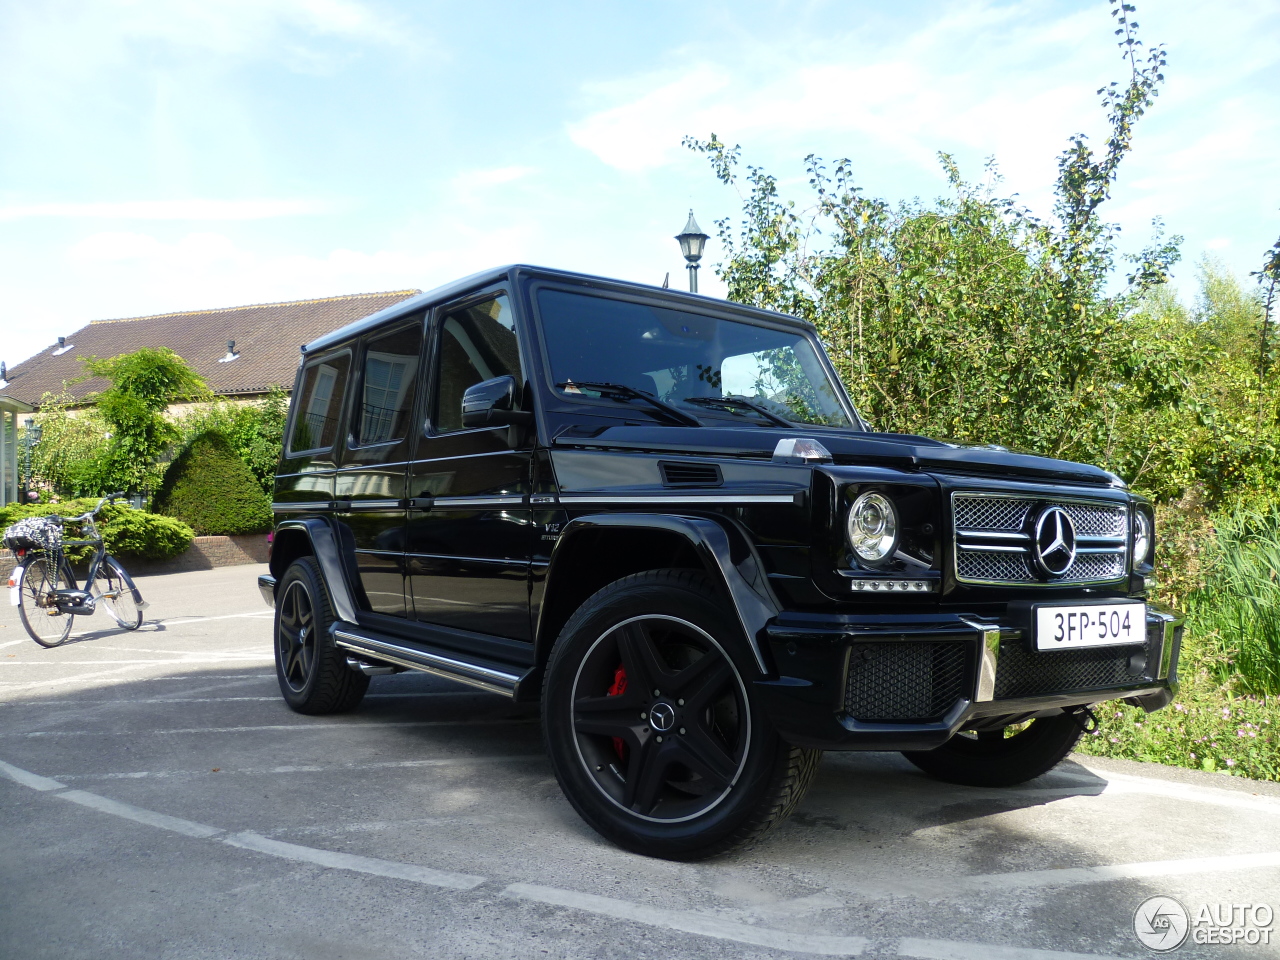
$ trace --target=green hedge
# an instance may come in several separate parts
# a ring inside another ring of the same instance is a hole
[[[155,511],[182,520],[201,535],[230,535],[263,533],[271,529],[273,521],[270,501],[253,473],[222,432],[214,430],[196,436],[184,451],[169,466],[153,504]]]
[[[135,509],[119,502],[104,506],[96,521],[108,552],[119,557],[160,561],[169,559],[185,551],[194,540],[194,531],[186,524],[173,518]],[[55,503],[15,504],[0,508],[0,531],[20,519],[48,515],[75,516],[91,510],[99,501],[95,498],[80,498]],[[91,548],[68,550],[69,557],[77,562],[86,559],[91,555]],[[77,531],[71,530],[67,535],[72,538]]]

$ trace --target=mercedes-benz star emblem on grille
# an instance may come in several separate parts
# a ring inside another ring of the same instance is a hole
[[[1073,521],[1067,511],[1057,506],[1050,506],[1042,511],[1037,518],[1034,530],[1034,554],[1038,567],[1049,576],[1061,576],[1072,566],[1076,558],[1076,535]]]
[[[668,731],[673,726],[675,719],[675,711],[670,705],[664,702],[659,702],[650,709],[650,722],[653,728],[661,733]]]

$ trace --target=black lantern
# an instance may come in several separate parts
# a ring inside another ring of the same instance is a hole
[[[688,220],[681,234],[675,237],[680,244],[682,253],[688,264],[690,292],[698,293],[697,278],[698,262],[702,256],[705,244],[709,237],[701,229],[697,223],[692,210],[690,208]]]

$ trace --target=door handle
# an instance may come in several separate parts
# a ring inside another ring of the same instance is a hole
[[[419,497],[417,498],[409,498],[407,502],[408,508],[412,510],[430,510],[433,504],[433,498],[429,497]]]
[[[352,501],[348,499],[343,500],[334,500],[332,504],[332,509],[336,512],[350,512],[352,507]]]

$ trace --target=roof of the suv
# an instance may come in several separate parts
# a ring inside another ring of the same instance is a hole
[[[814,333],[813,325],[796,317],[702,295],[628,281],[525,264],[509,264],[473,274],[407,299],[321,336],[304,346],[304,353],[320,350],[355,336],[418,309],[456,298],[474,290],[511,278],[518,274],[528,274],[547,279],[566,281],[605,290],[620,291],[630,289],[658,296],[696,308],[712,306],[776,323],[786,323]]]

